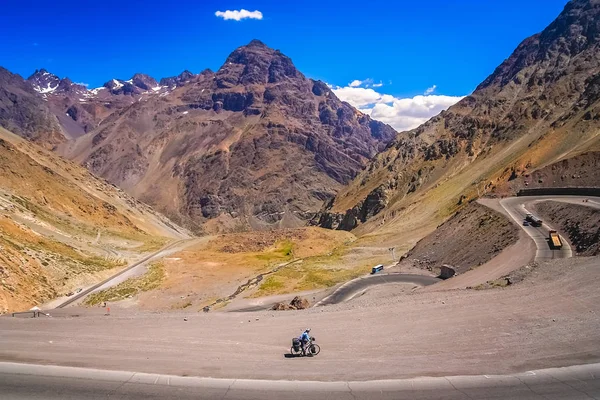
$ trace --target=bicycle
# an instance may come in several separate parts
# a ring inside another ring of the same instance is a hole
[[[294,341],[290,350],[290,354],[294,356],[307,356],[312,357],[318,355],[320,352],[320,347],[318,344],[314,343],[316,340],[313,336],[309,342],[306,344],[306,348],[303,348],[302,344],[298,341]]]

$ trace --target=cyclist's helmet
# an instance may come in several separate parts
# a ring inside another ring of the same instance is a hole
[[[307,331],[307,333],[311,331],[310,327],[309,329],[308,327],[305,331],[306,333]]]

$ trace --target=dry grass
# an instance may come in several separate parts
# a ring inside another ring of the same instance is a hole
[[[349,269],[343,268],[331,268],[319,266],[313,266],[298,264],[284,268],[270,276],[261,284],[259,288],[251,297],[259,297],[319,289],[328,288],[366,274],[370,271],[372,264],[365,264],[361,267]]]
[[[340,260],[341,256],[333,254],[335,248],[351,242],[356,238],[349,232],[333,231],[310,227],[306,228],[266,232],[239,233],[216,236],[199,245],[172,255],[164,261],[166,277],[160,287],[161,294],[160,298],[148,294],[140,297],[140,304],[147,308],[163,308],[172,306],[172,299],[187,296],[192,292],[194,306],[212,303],[214,299],[223,298],[234,292],[238,286],[259,274],[266,273],[280,265],[299,258],[308,258]],[[327,277],[316,274],[306,282],[326,279]]]
[[[162,263],[153,263],[148,269],[148,271],[142,276],[134,278],[131,278],[115,286],[105,290],[94,293],[88,296],[84,304],[91,306],[99,304],[103,302],[113,302],[132,297],[142,292],[148,291],[157,288],[164,279],[165,275],[164,269]]]
[[[107,271],[126,264],[119,256],[105,257],[111,248],[119,248],[119,244],[126,244],[127,255],[135,258],[135,253],[149,252],[163,246],[167,239],[154,234],[160,230],[154,213],[109,184],[93,176],[83,168],[59,157],[0,128],[0,254],[0,278],[4,281],[0,287],[0,313],[39,305],[68,290],[73,284],[92,283]],[[131,247],[132,243],[140,243],[136,249]],[[101,237],[97,243],[97,235],[100,230]]]

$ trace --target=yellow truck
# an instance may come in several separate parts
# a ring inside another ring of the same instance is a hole
[[[557,231],[553,230],[549,230],[549,240],[551,247],[555,249],[559,249],[562,248],[562,242],[559,235],[558,235]]]

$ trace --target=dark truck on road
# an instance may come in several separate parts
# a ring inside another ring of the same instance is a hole
[[[529,222],[531,225],[532,226],[537,227],[541,227],[543,222],[542,221],[542,220],[534,216],[533,214],[529,213],[527,214],[526,215],[525,220]]]

